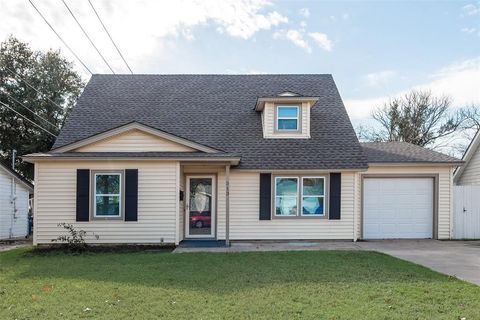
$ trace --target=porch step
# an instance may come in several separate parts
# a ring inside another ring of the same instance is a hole
[[[225,247],[225,241],[223,240],[184,240],[182,241],[181,241],[178,247],[183,248],[210,248],[221,247]]]

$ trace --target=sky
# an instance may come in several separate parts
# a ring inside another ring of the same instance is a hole
[[[368,124],[372,109],[380,106],[391,97],[399,96],[413,89],[426,89],[437,95],[450,95],[456,108],[473,103],[480,103],[480,1],[276,1],[270,0],[136,1],[90,0],[134,73],[205,73],[236,74],[325,73],[332,74],[354,125]],[[12,35],[31,44],[32,49],[61,49],[65,56],[73,61],[86,80],[90,75],[61,42],[27,0],[0,0],[0,42]],[[93,73],[112,73],[84,35],[61,0],[31,0],[59,34]],[[128,69],[113,46],[88,1],[64,0],[99,50],[116,73],[128,73]]]

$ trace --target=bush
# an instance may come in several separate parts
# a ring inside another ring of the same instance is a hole
[[[87,245],[84,238],[86,236],[87,232],[83,230],[76,230],[72,224],[66,223],[60,223],[56,226],[65,228],[64,229],[68,231],[68,234],[59,236],[55,239],[52,240],[52,242],[60,242],[69,249],[76,251],[80,251],[86,249]]]

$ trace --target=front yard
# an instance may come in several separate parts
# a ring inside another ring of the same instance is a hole
[[[30,254],[28,249],[19,249],[0,254],[0,319],[230,319],[468,319],[480,319],[480,287],[456,280],[419,266],[378,253],[338,251],[281,252],[215,254],[204,253],[174,254],[166,252],[102,253],[88,253],[77,255],[62,253]]]

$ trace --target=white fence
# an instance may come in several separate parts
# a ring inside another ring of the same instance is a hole
[[[480,239],[480,186],[454,186],[454,236],[453,234],[454,239]]]

